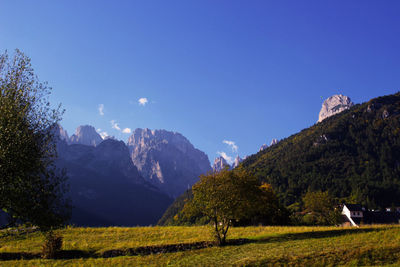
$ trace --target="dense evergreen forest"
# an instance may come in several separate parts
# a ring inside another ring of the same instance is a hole
[[[370,208],[382,208],[400,204],[400,92],[395,94],[376,98],[362,104],[355,105],[350,109],[328,118],[313,126],[282,140],[277,144],[272,146],[249,157],[241,163],[241,167],[272,186],[284,206],[297,205],[307,191],[327,191],[332,196],[340,200],[362,204]],[[185,200],[191,193],[186,193],[177,199],[166,212],[159,223],[164,224],[171,222],[173,217],[183,207]]]

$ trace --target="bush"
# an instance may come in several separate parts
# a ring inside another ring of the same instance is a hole
[[[48,259],[55,258],[58,252],[61,250],[62,246],[62,236],[56,234],[55,235],[53,231],[50,231],[46,233],[45,237],[45,241],[42,247],[42,258]]]

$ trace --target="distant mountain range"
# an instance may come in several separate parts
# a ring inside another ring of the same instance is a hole
[[[206,154],[194,148],[187,139],[180,134],[162,130],[136,129],[126,144],[124,142],[111,139],[103,140],[92,125],[78,126],[75,134],[70,137],[63,128],[59,126],[58,137],[58,166],[65,169],[69,178],[70,193],[73,203],[72,224],[92,226],[113,225],[147,225],[156,223],[159,218],[172,201],[174,197],[181,194],[195,183],[200,175],[211,170],[210,164]]]

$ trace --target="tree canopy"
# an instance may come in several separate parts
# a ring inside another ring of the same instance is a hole
[[[221,245],[225,244],[226,240],[227,232],[234,222],[239,222],[245,220],[251,220],[257,216],[262,217],[271,214],[270,208],[278,201],[269,185],[262,185],[259,180],[242,169],[238,169],[231,171],[226,169],[216,173],[216,172],[201,176],[200,181],[192,187],[192,192],[193,196],[184,206],[183,212],[187,217],[200,214],[206,217],[213,227],[216,240]]]
[[[341,213],[339,208],[337,208],[337,203],[335,203],[334,199],[330,196],[328,192],[317,191],[315,192],[307,192],[303,199],[304,207],[306,214],[303,219],[303,222],[307,224],[320,225],[333,225],[341,223]]]
[[[9,57],[7,51],[0,56],[0,209],[6,212],[13,217],[22,221],[31,223],[45,229],[62,224],[68,218],[68,202],[64,197],[65,189],[65,177],[62,171],[57,169],[54,163],[56,156],[55,131],[62,114],[61,108],[52,108],[49,102],[49,97],[51,89],[47,84],[39,81],[33,70],[29,58],[17,49],[13,58]]]

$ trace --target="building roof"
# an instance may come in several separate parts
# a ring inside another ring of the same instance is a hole
[[[358,204],[343,204],[351,211],[363,211],[362,206]]]

